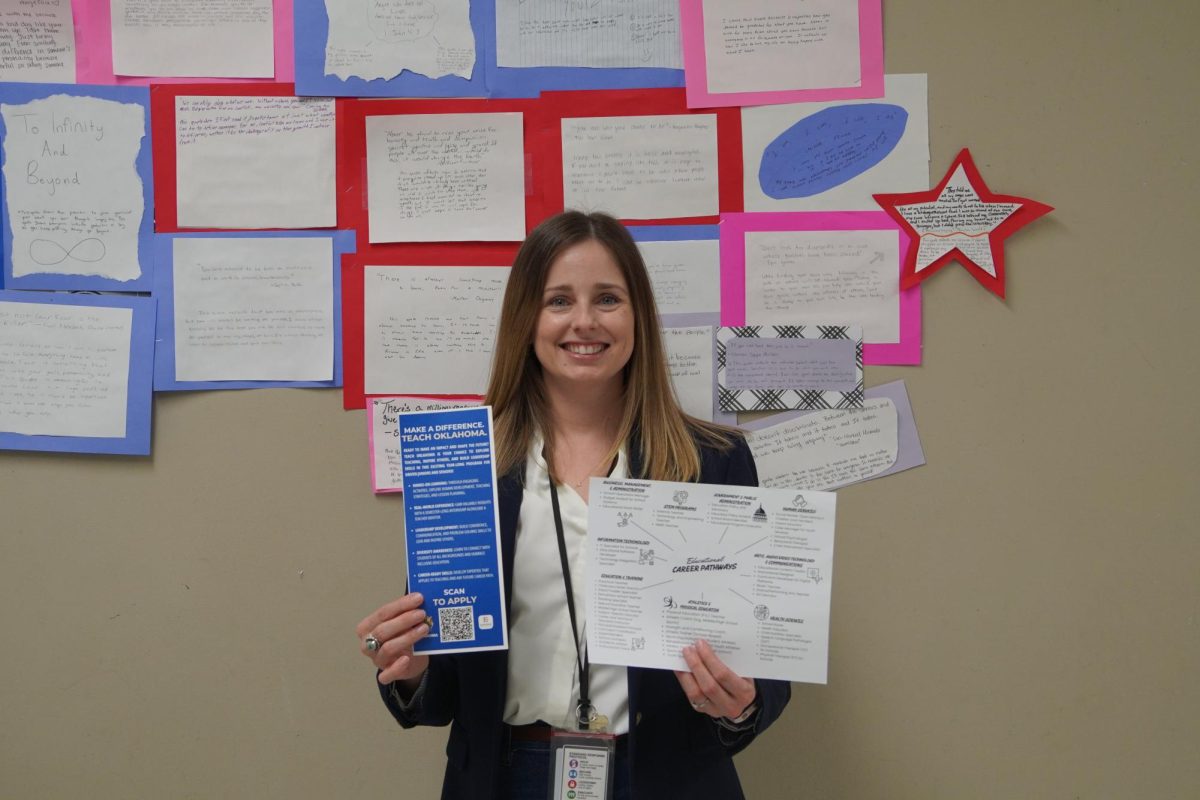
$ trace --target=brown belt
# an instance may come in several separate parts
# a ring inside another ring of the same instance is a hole
[[[529,724],[517,726],[506,725],[509,735],[510,741],[539,742],[550,742],[554,728],[548,724],[541,721]],[[623,746],[628,738],[627,734],[621,734],[615,738],[618,746]]]
[[[546,742],[550,741],[553,728],[545,722],[536,722],[534,723],[517,726],[507,726],[512,741],[540,742]]]

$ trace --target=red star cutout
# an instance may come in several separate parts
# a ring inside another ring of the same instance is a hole
[[[1005,297],[1003,240],[1009,235],[1052,210],[1050,206],[1022,197],[994,194],[987,188],[968,150],[964,148],[956,157],[946,175],[937,187],[928,191],[894,194],[875,194],[875,200],[910,236],[910,243],[901,272],[901,289],[913,288],[953,259],[959,261],[983,285],[1001,298]]]

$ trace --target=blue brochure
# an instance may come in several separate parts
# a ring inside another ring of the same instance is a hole
[[[500,548],[491,410],[488,406],[401,414],[398,418],[405,512],[405,541],[409,591],[422,593],[432,632],[415,646],[415,652],[426,654],[507,649],[507,633]]]

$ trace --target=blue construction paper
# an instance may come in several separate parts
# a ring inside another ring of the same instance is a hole
[[[634,241],[678,241],[719,240],[719,225],[662,225],[632,226],[627,227]]]
[[[506,648],[506,627],[491,413],[487,406],[439,411],[402,413],[397,416],[403,479],[406,559],[409,591],[423,594],[423,609],[432,622],[431,632],[413,646],[416,653],[466,652]]]
[[[0,83],[0,103],[18,105],[55,95],[63,95],[100,98],[125,103],[136,103],[144,107],[144,137],[134,164],[142,182],[144,211],[138,233],[138,258],[142,275],[130,281],[121,281],[98,276],[69,275],[38,273],[17,277],[12,274],[12,253],[13,237],[9,222],[6,185],[0,172],[0,215],[2,219],[3,257],[3,279],[0,283],[6,289],[76,290],[149,292],[153,283],[153,225],[154,215],[149,94],[149,87],[56,84]],[[0,117],[0,139],[8,134]]]
[[[356,251],[355,233],[351,231],[288,231],[259,231],[162,234],[156,237],[155,250],[158,267],[155,273],[154,295],[159,299],[157,334],[158,344],[154,356],[154,390],[159,391],[244,389],[255,388],[318,388],[341,387],[343,380],[341,297],[341,256]],[[175,238],[303,238],[326,237],[333,241],[333,262],[330,266],[333,273],[334,335],[334,379],[327,381],[176,381],[175,376],[175,334],[173,296],[173,242]]]
[[[487,93],[484,77],[485,51],[489,42],[494,41],[494,24],[490,30],[485,26],[483,6],[489,3],[471,2],[470,19],[476,42],[476,61],[470,80],[455,76],[433,78],[406,71],[393,78],[368,80],[357,77],[345,79],[325,74],[325,51],[329,25],[324,0],[294,0],[295,93],[302,96],[407,97],[437,98],[446,97],[484,97]]]
[[[906,128],[908,112],[898,104],[866,103],[830,107],[802,119],[783,132],[764,149],[758,174],[759,183],[763,193],[774,199],[811,197],[846,182],[871,168],[887,157],[899,142]]]
[[[495,0],[479,0],[472,3],[472,17],[479,6],[483,14],[481,20],[485,33],[487,46],[479,48],[486,59],[486,84],[489,96],[509,98],[535,98],[544,90],[626,89],[676,87],[685,86],[683,69],[649,68],[528,67],[501,67],[497,65]]]
[[[127,392],[126,433],[125,438],[34,435],[0,432],[0,449],[57,452],[93,453],[123,455],[149,455],[151,446],[151,416],[156,302],[151,297],[74,294],[42,292],[0,291],[0,301],[24,302],[33,304],[82,306],[116,308],[129,308],[133,310]]]

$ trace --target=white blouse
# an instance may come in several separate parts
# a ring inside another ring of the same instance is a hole
[[[543,443],[538,436],[526,462],[525,483],[516,536],[510,612],[510,645],[504,722],[516,726],[542,721],[556,727],[574,730],[579,691],[577,656],[566,599],[550,493],[548,468],[542,455]],[[579,494],[567,485],[557,486],[581,646],[586,649],[586,546],[588,506]],[[596,713],[609,716],[609,731],[620,735],[629,731],[627,670],[622,666],[592,664],[589,668],[589,693]],[[627,454],[622,448],[611,477],[628,477]]]

